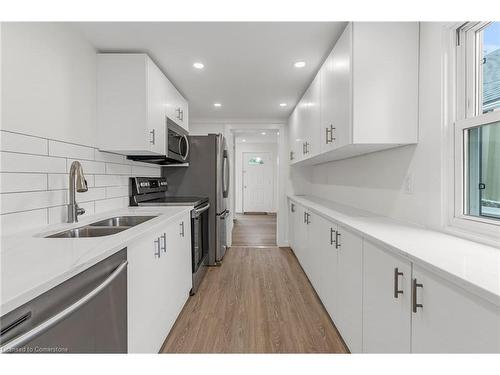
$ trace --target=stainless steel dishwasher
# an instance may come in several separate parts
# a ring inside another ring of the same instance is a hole
[[[127,353],[127,257],[126,248],[102,261],[0,318],[0,352],[21,353]]]

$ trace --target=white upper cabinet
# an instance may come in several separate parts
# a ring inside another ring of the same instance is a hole
[[[303,155],[302,150],[302,142],[304,142],[300,139],[299,128],[299,110],[298,105],[293,111],[288,120],[289,151],[290,151],[289,155],[289,159],[291,163],[301,159]]]
[[[188,125],[188,106],[186,102],[167,78],[149,57],[145,54],[113,53],[98,54],[97,105],[98,143],[101,150],[127,155],[165,155],[167,151],[167,134],[166,129],[167,117],[187,129]]]
[[[188,122],[189,118],[188,107],[188,103],[182,96],[171,82],[167,80],[167,98],[166,105],[167,117],[173,121],[178,125],[188,130]]]
[[[349,24],[337,42],[321,69],[321,99],[320,134],[321,152],[325,152],[348,144],[351,138],[351,128],[350,124],[351,118],[351,54],[352,32],[352,24]]]
[[[304,131],[310,141],[309,153],[305,152],[304,160],[296,159],[291,163],[315,164],[336,160],[403,145],[418,143],[418,64],[419,26],[417,22],[356,22],[349,23],[321,68],[316,80],[321,82],[317,85],[314,81],[298,105],[302,109],[305,104],[318,104],[314,111],[306,111],[305,120],[300,117],[298,134]],[[319,86],[319,101],[310,91],[316,92]]]

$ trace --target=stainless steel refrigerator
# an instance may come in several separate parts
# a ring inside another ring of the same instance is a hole
[[[230,178],[229,156],[225,139],[222,134],[211,134],[204,136],[189,136],[189,167],[162,167],[162,176],[167,178],[168,187],[167,196],[208,196],[210,205],[209,212],[209,250],[208,265],[218,265],[222,260],[227,248],[227,236],[226,232],[227,220],[229,216],[228,201]]]

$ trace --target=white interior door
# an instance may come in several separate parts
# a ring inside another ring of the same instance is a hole
[[[273,179],[274,167],[271,152],[244,152],[243,155],[242,179],[243,183],[243,212],[270,212],[274,211],[273,202],[274,188]]]

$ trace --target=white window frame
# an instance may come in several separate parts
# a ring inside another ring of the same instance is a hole
[[[465,155],[467,145],[466,130],[500,121],[500,110],[483,114],[480,81],[476,78],[482,71],[478,70],[479,58],[481,50],[481,42],[476,33],[487,26],[490,22],[470,22],[465,24],[453,24],[449,29],[449,37],[446,42],[449,46],[450,65],[448,71],[448,85],[444,85],[451,92],[448,96],[448,123],[453,124],[449,133],[451,137],[450,148],[451,163],[449,163],[449,185],[446,191],[454,193],[448,195],[448,231],[454,232],[467,233],[467,237],[496,245],[500,244],[500,220],[474,216],[465,214],[467,194],[466,177],[467,169]],[[471,44],[475,50],[470,54]]]

